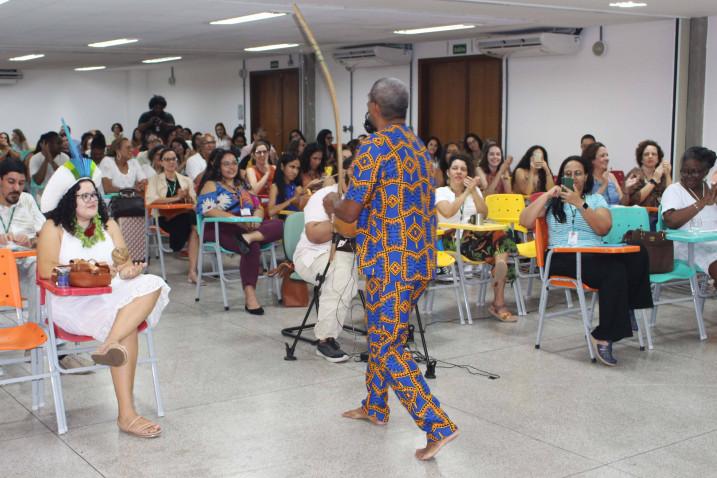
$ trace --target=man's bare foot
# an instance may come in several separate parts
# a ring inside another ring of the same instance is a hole
[[[415,453],[416,458],[423,461],[432,459],[440,450],[443,446],[447,444],[459,436],[460,432],[461,431],[457,430],[449,436],[437,441],[429,441],[426,447],[421,449],[417,449]]]
[[[386,424],[386,422],[380,421],[375,417],[367,414],[362,407],[343,412],[342,417],[353,419],[366,420],[376,425],[382,426]]]

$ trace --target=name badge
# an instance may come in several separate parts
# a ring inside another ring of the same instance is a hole
[[[251,216],[251,210],[248,208],[241,208],[240,213],[241,216]]]
[[[578,244],[578,232],[576,231],[570,231],[568,237],[568,245],[571,246],[577,246]]]

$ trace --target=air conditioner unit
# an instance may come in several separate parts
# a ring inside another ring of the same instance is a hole
[[[23,75],[21,71],[16,69],[0,69],[0,86],[5,85],[11,85],[16,84],[19,80],[23,78]]]
[[[333,58],[347,68],[351,69],[361,67],[374,67],[394,65],[402,65],[409,64],[411,60],[411,51],[410,46],[396,45],[398,46],[378,45],[361,45],[357,46],[337,49],[333,54]]]
[[[580,46],[580,35],[552,33],[536,33],[517,36],[495,37],[475,40],[475,49],[481,54],[498,57],[510,56],[515,57],[521,57],[551,55],[564,55],[576,53]]]

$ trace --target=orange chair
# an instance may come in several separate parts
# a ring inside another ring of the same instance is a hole
[[[58,350],[58,339],[77,344],[93,342],[94,338],[87,336],[80,336],[69,333],[53,322],[51,306],[46,307],[47,315],[46,322],[48,327],[49,339],[46,347],[49,366],[49,373],[56,404],[56,414],[58,429],[58,434],[64,434],[68,430],[62,388],[61,375],[81,373],[86,371],[103,369],[108,367],[100,365],[70,369],[63,368],[59,363]],[[156,354],[153,337],[152,329],[144,321],[138,328],[138,332],[142,332],[146,336],[148,357],[138,360],[138,364],[148,363],[151,367],[158,416],[164,416],[164,409],[160,389],[157,364],[158,360]],[[38,279],[37,283],[40,289],[40,304],[45,305],[47,292],[56,296],[87,296],[111,293],[111,287],[90,288],[58,287],[50,281]],[[65,347],[61,350],[63,354],[73,354],[93,351],[97,346],[77,346],[73,348]]]
[[[596,359],[590,340],[590,329],[598,291],[583,283],[581,268],[581,253],[602,253],[607,254],[639,252],[639,246],[630,246],[558,247],[548,250],[548,232],[545,218],[538,218],[535,225],[535,235],[537,255],[536,259],[539,267],[542,284],[539,308],[539,321],[535,347],[539,349],[543,331],[545,318],[572,314],[573,310],[568,308],[546,314],[549,291],[557,289],[575,290],[578,297],[584,333],[591,360],[595,363]],[[576,263],[576,277],[558,276],[553,276],[549,274],[551,260],[554,253],[575,253]],[[641,331],[637,331],[641,350],[644,350]],[[590,304],[587,304],[586,293],[592,293]]]
[[[50,373],[44,373],[41,358],[41,347],[47,347],[47,337],[41,327],[32,322],[22,323],[22,300],[15,255],[10,249],[0,249],[0,280],[3,286],[0,292],[0,305],[15,308],[19,326],[0,328],[0,352],[17,351],[30,351],[29,357],[22,356],[0,359],[0,366],[30,363],[31,373],[0,380],[0,386],[23,382],[32,381],[32,409],[37,410],[43,404],[42,380],[50,377]]]

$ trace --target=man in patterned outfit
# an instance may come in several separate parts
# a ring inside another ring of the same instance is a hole
[[[366,380],[368,395],[359,408],[345,412],[343,417],[367,420],[376,425],[383,425],[389,420],[388,389],[389,384],[417,424],[427,435],[427,447],[416,450],[416,458],[429,460],[447,443],[458,436],[457,427],[447,416],[430,390],[406,345],[409,315],[434,274],[436,225],[430,157],[424,145],[404,123],[409,99],[406,85],[394,78],[382,78],[373,85],[369,94],[368,108],[370,121],[377,131],[362,141],[353,165],[353,172],[348,192],[342,202],[336,192],[324,198],[324,206],[328,214],[349,222],[358,220],[357,229],[358,260],[361,272],[367,277],[366,294],[369,352]]]

